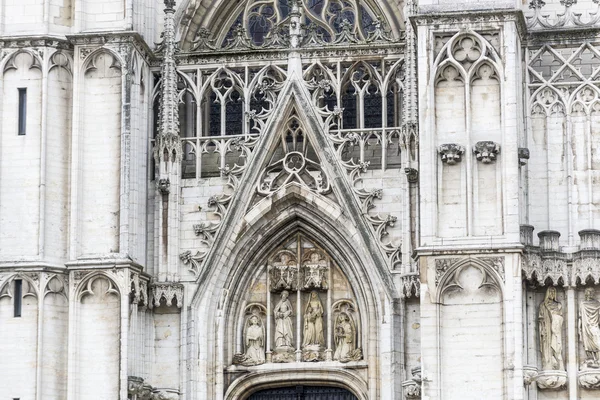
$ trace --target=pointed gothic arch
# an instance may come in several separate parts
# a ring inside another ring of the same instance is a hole
[[[370,266],[372,262],[366,253],[359,252],[353,239],[358,235],[358,231],[338,205],[322,196],[311,192],[296,183],[291,183],[256,205],[246,216],[236,236],[236,246],[221,253],[230,253],[220,259],[226,263],[221,266],[219,274],[207,283],[203,299],[196,309],[210,310],[208,320],[201,325],[205,330],[198,343],[215,343],[212,348],[200,349],[208,358],[202,360],[208,363],[213,371],[221,371],[231,365],[231,357],[235,349],[235,336],[238,332],[240,309],[245,307],[244,296],[256,276],[258,267],[281,242],[299,232],[317,242],[340,266],[342,271],[353,284],[357,307],[361,314],[360,319],[365,358],[377,352],[379,337],[381,333],[378,323],[386,312],[388,296],[380,291],[382,284]],[[367,381],[376,380],[379,367],[372,366],[367,368]],[[338,374],[342,366],[330,366],[319,369],[323,373]],[[359,398],[366,398],[358,393],[369,393],[368,398],[376,398],[378,388],[370,387],[368,392],[356,392]],[[301,374],[296,374],[293,367],[288,372],[295,376],[298,382],[311,383]],[[346,377],[344,382],[348,388],[356,378]],[[366,368],[364,364],[359,363],[359,368]],[[217,382],[222,378],[215,376]]]

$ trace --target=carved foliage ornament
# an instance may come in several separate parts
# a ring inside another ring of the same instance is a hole
[[[494,162],[496,158],[500,151],[500,145],[492,141],[479,141],[474,145],[473,150],[477,160],[483,162],[481,163],[488,164]]]
[[[462,145],[451,143],[447,144],[443,144],[439,146],[438,151],[440,155],[442,162],[448,165],[454,165],[461,161],[463,155],[465,151],[465,149]]]

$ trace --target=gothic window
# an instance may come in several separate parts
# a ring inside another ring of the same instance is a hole
[[[243,43],[247,46],[254,47],[266,47],[275,44],[281,44],[286,41],[287,35],[284,26],[289,20],[295,3],[303,9],[301,20],[305,30],[307,41],[317,40],[323,43],[335,43],[341,33],[345,31],[354,33],[359,40],[366,40],[377,28],[377,15],[365,1],[353,0],[247,0],[238,15],[220,37],[224,38],[218,42],[221,48],[231,48]]]

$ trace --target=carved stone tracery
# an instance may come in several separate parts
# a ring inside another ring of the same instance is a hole
[[[152,283],[150,286],[150,295],[149,308],[157,307],[163,304],[168,307],[172,306],[175,301],[176,308],[181,308],[183,305],[183,301],[184,287],[181,283],[163,282],[161,283]]]

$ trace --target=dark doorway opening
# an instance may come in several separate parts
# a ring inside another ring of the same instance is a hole
[[[296,386],[292,387],[286,387],[262,390],[251,395],[247,400],[358,400],[357,397],[347,390],[340,388],[320,386]]]

